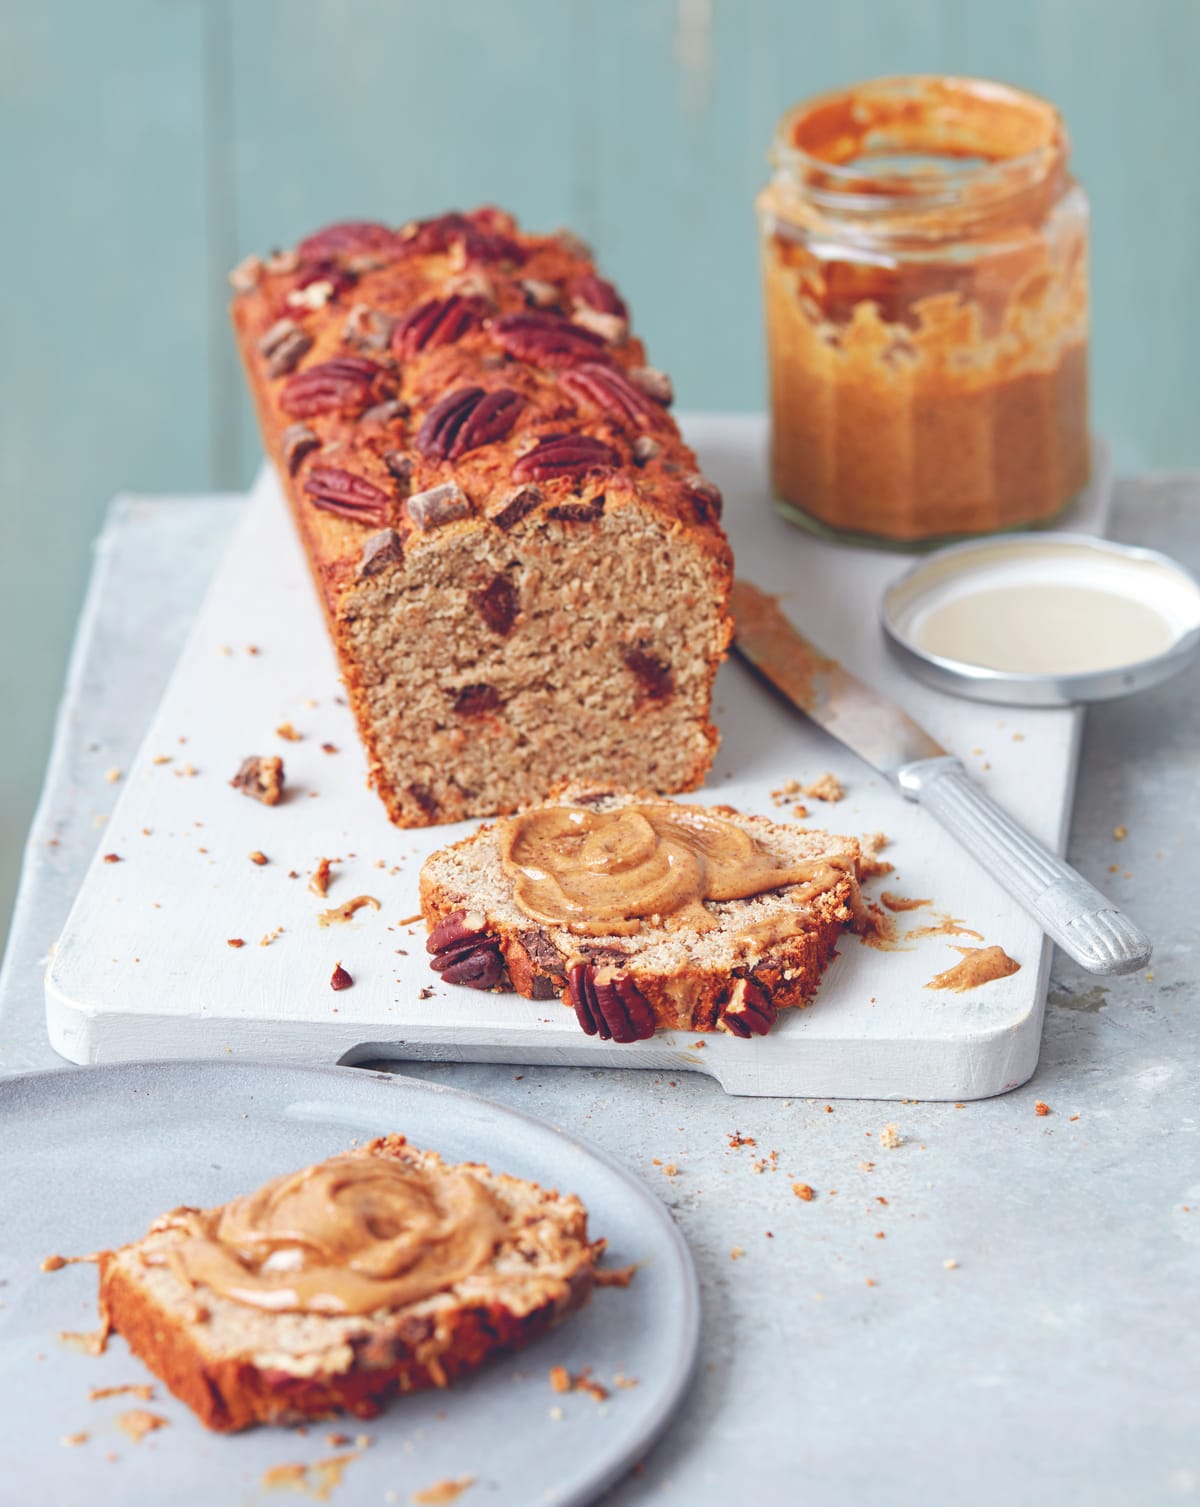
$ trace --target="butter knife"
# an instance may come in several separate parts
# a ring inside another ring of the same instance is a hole
[[[735,582],[731,606],[735,622],[734,646],[738,654],[798,708],[892,782],[903,796],[925,808],[999,883],[1067,954],[1092,973],[1110,975],[1135,971],[1147,965],[1153,947],[1148,937],[1099,891],[1037,841],[970,780],[964,767],[900,708],[826,657],[793,626],[775,599],[744,580]]]

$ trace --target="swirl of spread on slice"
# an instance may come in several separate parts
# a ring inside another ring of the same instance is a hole
[[[190,1236],[170,1252],[171,1265],[190,1286],[205,1286],[221,1296],[255,1308],[325,1314],[363,1314],[413,1303],[445,1290],[486,1266],[509,1229],[507,1216],[482,1183],[465,1168],[417,1165],[400,1158],[348,1154],[276,1179],[255,1192],[210,1211],[181,1211]]]
[[[838,881],[851,861],[835,854],[780,865],[744,828],[701,807],[661,803],[629,805],[608,812],[570,806],[536,808],[501,824],[500,855],[505,872],[513,879],[515,904],[532,919],[585,935],[635,935],[644,919],[675,927],[707,930],[717,923],[701,902],[745,899],[777,888],[803,887],[793,898],[802,902]]]

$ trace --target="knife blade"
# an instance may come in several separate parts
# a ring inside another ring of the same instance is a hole
[[[1070,956],[1096,974],[1126,973],[1145,967],[1153,951],[1150,939],[1097,889],[1033,838],[968,778],[965,768],[896,704],[858,679],[799,632],[773,597],[740,578],[734,585],[730,606],[735,620],[734,649],[795,706],[891,781],[903,796],[920,804],[967,849]]]

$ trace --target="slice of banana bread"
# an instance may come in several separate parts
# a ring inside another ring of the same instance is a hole
[[[747,835],[764,863],[807,876],[740,898],[702,901],[703,910],[672,917],[645,916],[637,926],[573,928],[533,918],[517,901],[515,880],[505,867],[505,823],[484,825],[475,835],[431,854],[422,868],[420,890],[432,967],[445,981],[479,989],[515,991],[531,999],[562,998],[587,1034],[624,1043],[650,1037],[657,1029],[721,1030],[738,1037],[767,1034],[780,1009],[809,1003],[844,928],[867,919],[858,884],[859,844],[853,839],[787,826],[721,806],[699,808],[659,801],[657,806],[721,817]],[[640,806],[647,797],[573,786],[541,807],[609,813]]]
[[[671,383],[646,363],[623,302],[572,235],[526,235],[499,210],[482,209],[392,228],[370,221],[330,226],[285,253],[246,260],[234,275],[232,315],[263,435],[305,547],[376,787],[395,824],[421,826],[515,810],[570,776],[675,792],[702,784],[717,741],[709,716],[713,679],[730,639],[731,555],[720,525],[721,493],[703,477],[669,413]]]
[[[100,1308],[106,1323],[123,1335],[131,1350],[211,1429],[230,1432],[257,1423],[288,1423],[344,1411],[369,1418],[391,1394],[447,1385],[500,1351],[525,1344],[589,1299],[604,1242],[589,1242],[586,1210],[580,1201],[472,1163],[450,1165],[395,1134],[268,1184],[256,1193],[214,1210],[177,1209],[157,1219],[143,1239],[100,1256]],[[412,1247],[416,1225],[430,1230],[428,1250]],[[336,1215],[336,1227],[320,1218],[327,1205]],[[346,1300],[338,1312],[338,1281],[345,1282]],[[389,1300],[372,1307],[375,1286]]]

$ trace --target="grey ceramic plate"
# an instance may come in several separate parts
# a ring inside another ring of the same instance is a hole
[[[174,1063],[68,1070],[0,1083],[0,1414],[6,1421],[0,1456],[4,1500],[136,1504],[279,1504],[280,1493],[260,1485],[267,1468],[345,1453],[325,1442],[330,1429],[369,1435],[373,1443],[349,1464],[332,1501],[408,1503],[412,1494],[444,1479],[473,1476],[477,1483],[459,1498],[462,1507],[565,1507],[590,1501],[644,1455],[685,1395],[694,1366],[699,1332],[699,1294],[690,1254],[666,1210],[641,1184],[602,1154],[531,1118],[470,1095],[390,1074],[216,1063]],[[86,1264],[43,1275],[39,1263],[50,1253],[77,1254],[138,1237],[155,1215],[179,1203],[212,1204],[369,1136],[396,1130],[452,1159],[472,1158],[584,1198],[593,1235],[608,1238],[610,1264],[641,1263],[630,1288],[598,1290],[588,1307],[527,1350],[503,1358],[452,1391],[401,1398],[369,1424],[340,1419],[307,1432],[263,1428],[232,1437],[212,1436],[158,1384],[151,1407],[171,1424],[135,1444],[117,1427],[118,1414],[141,1403],[129,1396],[89,1402],[88,1389],[153,1380],[117,1337],[102,1358],[88,1357],[60,1341],[59,1331],[95,1328],[96,1269]],[[587,1393],[553,1394],[547,1372],[555,1364],[592,1373],[610,1388],[617,1372],[638,1381],[600,1405]],[[88,1442],[65,1448],[60,1439],[83,1431]]]

